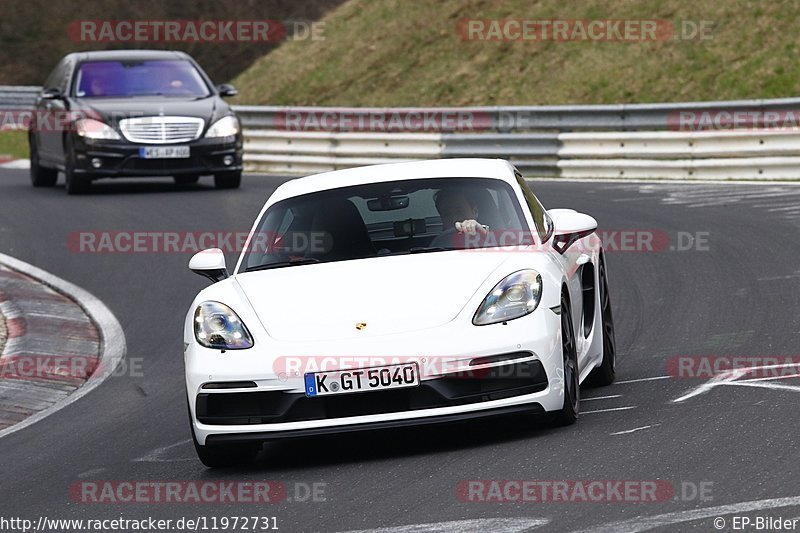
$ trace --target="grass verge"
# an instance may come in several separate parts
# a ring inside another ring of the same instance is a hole
[[[603,0],[504,0],[441,0],[434,2],[415,0],[351,0],[326,15],[324,40],[287,42],[260,59],[233,81],[241,91],[237,102],[252,104],[382,106],[586,104],[595,103],[657,102],[787,97],[800,95],[800,41],[795,30],[800,24],[800,2],[756,2],[748,0],[644,0],[637,2],[607,2]],[[710,23],[709,39],[669,40],[651,42],[463,41],[457,25],[465,19],[661,19],[691,31],[691,24]]]

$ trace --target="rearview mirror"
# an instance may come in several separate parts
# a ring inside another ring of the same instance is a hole
[[[209,279],[213,282],[218,282],[228,277],[228,273],[224,254],[220,248],[211,248],[196,253],[191,259],[189,263],[189,269],[195,273]]]
[[[570,209],[552,209],[547,211],[554,223],[554,247],[558,253],[562,254],[576,241],[593,233],[597,228],[597,222],[593,217]]]
[[[367,200],[367,206],[370,211],[387,211],[407,208],[410,200],[408,196],[383,196],[378,198]]]
[[[229,84],[222,84],[217,86],[217,89],[221,97],[232,97],[237,95],[238,91],[233,85]]]

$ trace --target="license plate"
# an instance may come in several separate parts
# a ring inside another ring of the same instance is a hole
[[[419,375],[417,363],[407,363],[398,365],[339,371],[309,373],[305,374],[305,390],[306,396],[311,397],[369,391],[414,387],[419,385]]]
[[[188,158],[190,157],[190,146],[165,146],[163,147],[140,147],[139,152],[140,158],[147,159],[165,159]]]

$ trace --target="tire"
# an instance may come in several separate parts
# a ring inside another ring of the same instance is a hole
[[[200,445],[196,438],[191,412],[189,412],[189,421],[192,438],[196,453],[199,459],[206,467],[213,468],[221,468],[235,466],[243,466],[252,463],[261,448],[260,444],[247,443],[237,444],[215,445]]]
[[[40,164],[38,150],[35,140],[33,136],[29,136],[30,170],[30,176],[31,182],[34,187],[52,187],[56,185],[58,176],[58,169],[43,167]]]
[[[177,185],[189,185],[198,183],[200,175],[180,175],[173,177],[174,181]]]
[[[566,294],[562,293],[560,315],[561,319],[564,392],[564,401],[562,409],[554,413],[553,421],[556,426],[566,426],[576,423],[579,414],[580,392],[579,375],[575,337],[572,321],[570,304]]]
[[[91,178],[76,175],[74,171],[74,156],[71,144],[68,140],[65,144],[65,153],[64,170],[66,190],[68,195],[74,195],[83,194],[87,192],[91,184]]]
[[[603,357],[601,365],[593,370],[588,377],[588,383],[594,386],[606,386],[612,384],[615,378],[616,346],[613,316],[604,259],[601,257],[599,268],[599,296],[601,311],[601,323],[603,338]]]
[[[216,174],[214,176],[214,181],[216,189],[231,189],[240,188],[241,180],[242,171],[234,171],[232,172],[228,172]]]

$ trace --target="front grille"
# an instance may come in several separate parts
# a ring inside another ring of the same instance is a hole
[[[157,144],[184,142],[195,140],[200,136],[204,126],[204,120],[199,118],[191,117],[167,116],[157,116],[153,117],[139,117],[120,120],[120,129],[127,140],[138,143]]]
[[[546,389],[548,384],[546,373],[540,361],[535,360],[472,371],[467,374],[423,381],[419,387],[307,398],[304,394],[273,391],[223,393],[199,393],[196,399],[196,414],[200,423],[214,425],[238,425],[304,421],[390,413],[470,404],[534,393]]]

